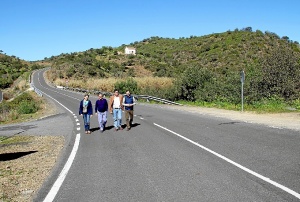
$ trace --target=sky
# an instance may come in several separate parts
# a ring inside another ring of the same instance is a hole
[[[131,43],[155,36],[167,38],[175,38],[206,35],[225,32],[229,30],[241,29],[251,26],[253,31],[259,30],[263,32],[267,31],[275,33],[280,37],[287,36],[290,40],[300,42],[300,0],[294,0],[194,0],[0,0],[0,52],[29,61],[42,60],[47,57],[56,56],[62,53],[68,53],[84,51],[93,48],[100,48],[104,46],[118,47],[124,44],[128,45]]]

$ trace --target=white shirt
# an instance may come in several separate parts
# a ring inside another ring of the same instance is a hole
[[[115,97],[117,96],[114,97],[113,108],[120,108],[121,107],[120,104],[120,97]]]

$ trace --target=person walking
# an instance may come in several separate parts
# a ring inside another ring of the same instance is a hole
[[[98,98],[98,99],[95,104],[95,114],[98,115],[98,121],[101,133],[105,130],[105,126],[107,121],[107,115],[108,107],[107,100],[104,98],[102,93],[99,93]]]
[[[91,133],[90,128],[90,118],[93,114],[93,109],[91,101],[89,99],[89,95],[87,94],[85,94],[83,100],[81,100],[79,108],[79,115],[82,116],[83,116],[84,124],[85,128],[85,132],[86,134],[90,134]]]
[[[135,99],[131,94],[129,90],[128,91],[127,89],[126,94],[123,99],[123,104],[125,111],[125,115],[127,130],[128,131],[130,130],[132,125],[133,119],[133,110],[135,103],[136,105]]]
[[[110,97],[109,108],[111,114],[113,114],[114,124],[115,131],[122,130],[123,130],[122,126],[121,125],[122,119],[122,115],[123,103],[122,105],[123,99],[123,95],[120,95],[118,89],[114,90],[114,95],[113,95]]]

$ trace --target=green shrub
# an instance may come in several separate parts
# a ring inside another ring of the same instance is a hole
[[[122,81],[118,82],[115,83],[115,89],[118,89],[120,93],[124,93],[128,90],[133,94],[138,94],[139,92],[138,86],[136,81],[132,78],[128,78],[126,81]]]
[[[24,101],[20,102],[17,109],[18,113],[23,114],[31,114],[37,112],[39,107],[38,107],[34,101]]]

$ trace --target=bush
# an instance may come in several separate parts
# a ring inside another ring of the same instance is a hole
[[[118,82],[115,83],[115,89],[118,89],[120,93],[125,93],[128,89],[133,94],[138,94],[139,92],[138,86],[136,81],[132,78],[128,78],[126,81],[122,81]]]
[[[38,106],[34,103],[36,102],[30,101],[23,101],[20,103],[19,104],[17,109],[18,113],[23,114],[30,114],[34,113],[38,111]]]

